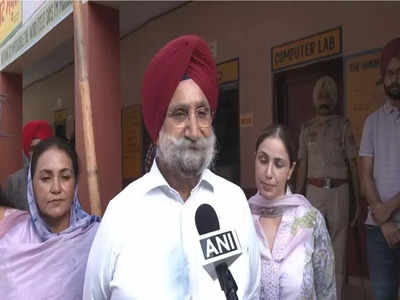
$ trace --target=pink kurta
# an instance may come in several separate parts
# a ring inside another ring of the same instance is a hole
[[[329,235],[322,215],[301,195],[289,194],[283,198],[271,201],[264,199],[259,193],[249,200],[259,241],[262,258],[261,299],[275,300],[316,299],[327,299],[332,300],[336,299],[336,291],[334,267],[334,257]],[[264,205],[264,209],[271,209],[282,208],[282,218],[275,238],[274,245],[271,251],[260,223],[263,208],[257,207],[257,203]]]

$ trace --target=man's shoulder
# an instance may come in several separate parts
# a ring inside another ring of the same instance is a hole
[[[26,199],[25,191],[26,191],[26,175],[27,170],[24,168],[22,168],[8,176],[5,182],[5,187],[4,192],[5,196],[9,201],[14,202],[19,202],[18,198],[19,199],[22,194],[24,199]],[[26,209],[26,205],[19,205],[18,203],[14,203],[13,206],[17,206],[17,208]]]
[[[21,180],[25,181],[25,179],[27,171],[25,168],[22,168],[9,175],[7,180],[12,181],[16,181]]]
[[[319,120],[317,119],[319,118],[314,118],[304,122],[302,126],[302,130],[304,138],[308,139],[307,138],[316,136],[318,131],[319,131],[321,125]]]
[[[377,125],[373,123],[379,122],[378,121],[382,118],[380,117],[385,115],[384,109],[384,106],[382,106],[380,107],[368,115],[365,121],[365,124],[370,123]]]
[[[140,206],[143,202],[144,196],[149,190],[149,182],[148,173],[129,184],[121,191],[115,196],[111,199],[107,207],[106,212],[107,214],[115,216],[120,216],[124,215],[128,216],[133,214],[140,210]]]
[[[124,233],[127,228],[127,224],[131,224],[135,223],[138,218],[142,213],[143,216],[143,211],[140,206],[143,201],[143,196],[146,191],[145,187],[146,183],[146,179],[142,176],[128,185],[124,189],[111,199],[107,206],[100,226],[103,227],[112,228],[115,230],[119,230]]]
[[[126,202],[130,203],[137,200],[141,198],[140,196],[144,195],[148,190],[149,188],[149,182],[148,173],[146,173],[146,174],[130,183],[120,192],[109,202],[117,203],[115,202],[121,203]]]
[[[335,126],[342,126],[350,122],[348,118],[341,115],[336,114],[332,114],[334,115],[330,115],[328,118],[327,117],[323,123],[324,125],[328,127]]]
[[[308,120],[303,123],[303,128],[305,129],[309,128],[313,126],[317,123],[317,118],[313,118],[309,120]]]
[[[247,205],[247,199],[241,187],[234,183],[220,176],[209,171],[211,175],[207,179],[213,187],[214,192],[215,196],[219,199],[226,199],[232,205],[236,205],[246,203]]]
[[[334,115],[331,120],[331,122],[335,125],[333,126],[339,127],[339,128],[344,130],[346,127],[350,126],[351,123],[349,119],[346,117],[339,115]]]
[[[383,104],[382,106],[381,106],[374,111],[368,115],[368,118],[373,117],[371,118],[376,117],[379,115],[383,113],[385,113],[385,108]]]
[[[218,189],[223,188],[228,188],[238,192],[242,192],[243,193],[242,189],[236,184],[226,179],[221,176],[216,174],[209,170],[207,170],[208,174],[207,175],[208,178],[207,178],[214,187]]]
[[[334,120],[341,123],[345,123],[349,122],[349,119],[348,118],[341,115],[333,115],[333,120]]]

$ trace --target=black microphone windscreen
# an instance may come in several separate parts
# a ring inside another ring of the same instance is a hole
[[[195,221],[197,229],[200,235],[219,230],[220,228],[218,218],[215,211],[211,205],[207,204],[202,204],[197,208],[195,216]]]

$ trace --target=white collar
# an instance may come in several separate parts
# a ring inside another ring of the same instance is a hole
[[[162,174],[158,167],[156,160],[154,158],[152,166],[150,170],[147,174],[151,176],[151,181],[150,179],[149,185],[147,189],[147,192],[153,189],[158,188],[167,188],[175,191],[168,183],[165,178]],[[205,169],[202,173],[200,177],[199,181],[196,185],[192,190],[196,190],[199,186],[203,186],[213,191],[214,191],[214,186],[213,182],[215,182],[215,174],[212,173],[209,169]]]
[[[399,112],[399,109],[395,106],[392,104],[392,100],[389,97],[385,96],[386,101],[385,102],[384,107],[384,111],[389,114],[393,113],[394,112]]]

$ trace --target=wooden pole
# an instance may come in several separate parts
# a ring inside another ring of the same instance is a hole
[[[80,0],[73,0],[74,20],[74,34],[76,39],[77,51],[77,57],[74,62],[77,63],[79,92],[81,101],[81,111],[83,126],[83,136],[85,152],[87,175],[87,179],[89,195],[90,209],[92,214],[100,216],[102,215],[101,201],[100,198],[98,172],[95,147],[92,113],[91,100],[88,76],[87,52],[86,41],[84,37],[84,31],[82,23],[82,14],[81,7],[82,5]]]

